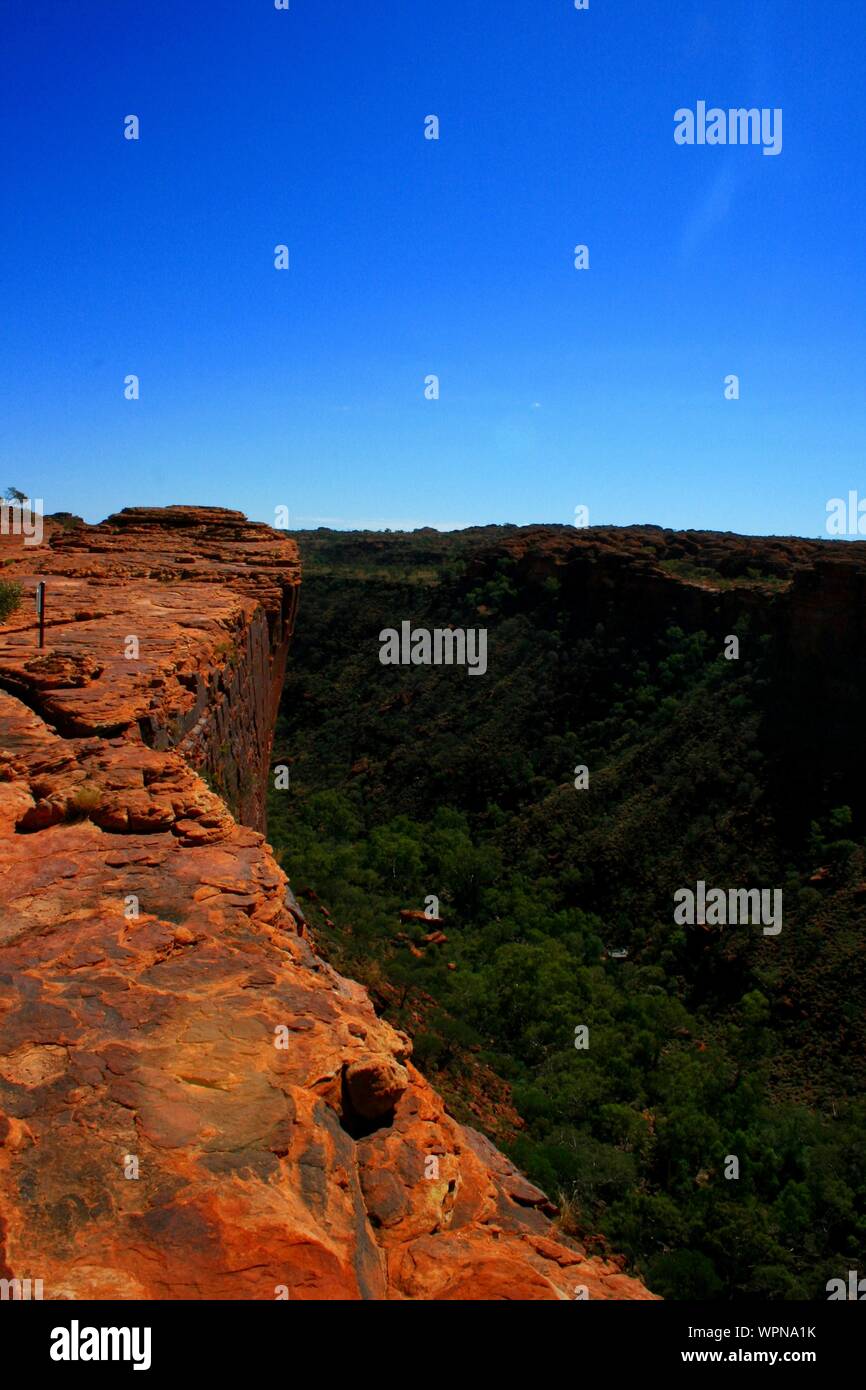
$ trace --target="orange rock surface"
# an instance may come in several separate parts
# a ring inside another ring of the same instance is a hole
[[[653,1297],[616,1262],[592,1258],[550,1226],[547,1200],[482,1136],[458,1124],[410,1062],[410,1041],[376,1016],[366,992],[316,957],[286,879],[263,839],[263,796],[273,722],[297,601],[300,565],[288,538],[220,509],[127,510],[102,525],[68,532],[49,526],[38,548],[4,537],[2,578],[21,582],[24,601],[0,628],[0,1278],[42,1279],[46,1299],[544,1299]],[[46,648],[38,650],[33,593],[39,578],[47,582]]]

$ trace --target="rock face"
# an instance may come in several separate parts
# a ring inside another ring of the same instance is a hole
[[[53,533],[49,546],[32,547],[2,572],[21,582],[30,600],[38,578],[47,582],[45,652],[35,650],[32,602],[26,601],[6,626],[0,656],[2,687],[39,712],[62,736],[128,737],[136,725],[143,745],[157,750],[176,749],[189,764],[204,773],[242,821],[262,830],[264,822],[264,778],[298,595],[299,567],[294,543],[265,526],[249,524],[239,512],[177,507],[154,512],[143,508],[127,509],[100,526]]]
[[[273,722],[297,602],[299,567],[293,542],[230,511],[174,508],[124,511],[97,528],[48,529],[46,543],[26,550],[15,537],[2,540],[3,577],[21,582],[25,600],[0,629],[0,1279],[42,1279],[45,1298],[296,1299],[536,1299],[653,1297],[616,1262],[594,1259],[550,1227],[547,1199],[480,1135],[457,1124],[410,1062],[410,1041],[376,1017],[366,993],[315,956],[287,881],[263,839],[263,797]],[[38,650],[32,593],[38,579],[47,581],[46,648]]]
[[[519,589],[553,580],[561,587],[563,598],[589,634],[598,623],[636,647],[644,635],[675,625],[706,632],[721,643],[746,620],[750,635],[744,643],[770,638],[781,695],[773,715],[779,742],[790,764],[793,783],[802,791],[805,776],[818,776],[827,763],[845,770],[837,791],[840,805],[847,797],[844,787],[861,785],[866,773],[866,744],[862,737],[862,714],[866,677],[866,542],[858,540],[815,540],[792,537],[748,537],[729,533],[677,532],[653,526],[587,528],[530,526],[501,531],[473,559],[478,581],[492,578],[504,558],[513,566],[513,578]]]

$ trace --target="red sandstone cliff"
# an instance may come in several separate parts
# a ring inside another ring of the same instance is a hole
[[[366,993],[315,956],[263,834],[263,792],[273,721],[296,604],[299,569],[293,542],[230,511],[173,508],[125,511],[99,527],[50,534],[49,543],[27,550],[5,537],[3,577],[21,581],[26,599],[0,632],[0,1277],[42,1279],[46,1298],[273,1299],[280,1288],[299,1299],[564,1299],[584,1286],[592,1298],[649,1299],[645,1287],[556,1234],[542,1212],[546,1200],[482,1137],[456,1123],[409,1060],[410,1042],[376,1017]],[[48,583],[46,648],[37,651],[32,592],[39,577]]]

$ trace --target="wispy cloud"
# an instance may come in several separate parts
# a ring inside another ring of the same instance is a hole
[[[700,246],[729,216],[734,196],[741,181],[730,162],[721,167],[702,198],[687,219],[683,229],[680,244],[681,254],[687,257],[692,255]]]

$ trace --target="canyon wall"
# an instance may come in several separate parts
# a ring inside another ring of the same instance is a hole
[[[756,631],[773,632],[791,665],[804,670],[810,661],[866,669],[862,596],[866,580],[866,542],[742,536],[730,533],[672,531],[654,526],[576,528],[572,527],[529,526],[501,529],[488,545],[478,545],[469,570],[480,580],[491,578],[504,562],[522,588],[557,579],[577,621],[590,630],[599,622],[635,642],[674,623],[720,636],[729,633],[744,616],[754,621]]]
[[[411,1063],[411,1042],[377,1017],[366,993],[317,957],[285,877],[264,839],[264,792],[276,706],[297,604],[299,564],[292,541],[231,511],[179,508],[125,510],[101,525],[67,532],[48,524],[45,544],[26,549],[15,536],[1,538],[2,577],[22,584],[23,602],[0,627],[0,1279],[42,1279],[45,1298],[545,1299],[653,1297],[615,1261],[593,1258],[549,1224],[550,1203],[479,1134],[457,1123]],[[32,593],[39,579],[47,584],[45,648],[38,648]]]
[[[840,804],[853,799],[866,776],[866,744],[862,737],[862,712],[866,689],[866,542],[785,537],[754,537],[703,531],[678,532],[654,526],[590,528],[531,526],[502,530],[472,558],[472,570],[479,581],[492,579],[504,563],[525,603],[528,590],[555,579],[579,631],[589,636],[599,623],[609,635],[621,639],[637,659],[672,626],[705,631],[722,649],[727,635],[740,633],[740,661],[748,662],[766,646],[767,670],[774,677],[774,703],[767,727],[768,745],[775,745],[784,778],[801,793],[817,794],[825,767],[837,768],[835,797]]]

